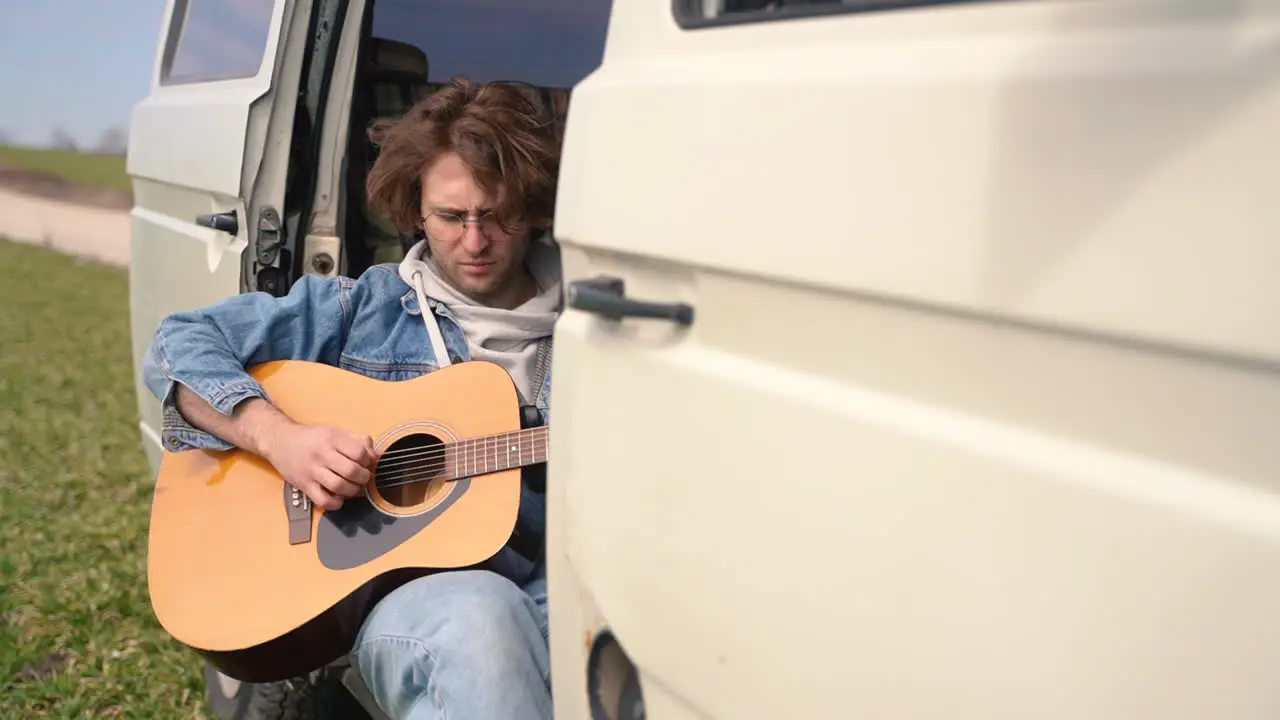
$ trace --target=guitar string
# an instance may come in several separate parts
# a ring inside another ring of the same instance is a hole
[[[468,445],[494,443],[504,443],[523,437],[535,438],[546,435],[546,427],[539,427],[497,434],[479,438],[473,438],[432,446],[426,450],[438,451],[442,448],[457,448]],[[387,451],[381,457],[399,457],[408,454],[415,454],[425,448],[416,447]]]
[[[385,469],[397,467],[407,464],[412,464],[427,458],[437,458],[450,454],[462,456],[475,457],[493,454],[505,454],[512,452],[511,448],[519,448],[528,444],[528,440],[518,443],[509,441],[463,447],[455,446],[434,447],[400,451],[393,455],[387,454],[380,456],[378,466]],[[394,458],[389,462],[384,459],[389,457]]]
[[[440,467],[418,468],[412,470],[405,470],[400,472],[400,480],[396,482],[383,484],[375,481],[374,486],[379,490],[427,481],[439,478],[451,481],[459,477],[447,477],[436,473],[444,469]],[[487,474],[491,472],[498,472],[499,470],[489,470],[487,466],[482,472],[477,467],[475,474]],[[470,474],[464,473],[461,477],[466,477]]]
[[[509,445],[511,441],[507,439],[499,441],[494,435],[489,438],[470,439],[447,445],[424,449],[420,448],[409,448],[385,453],[381,456],[376,470],[380,475],[388,471],[399,472],[401,478],[410,477],[394,483],[383,484],[375,482],[375,486],[381,489],[427,481],[440,476],[438,472],[444,468],[439,465],[410,473],[406,468],[419,468],[433,460],[447,460],[448,453],[452,450],[459,456],[457,466],[478,470],[482,460],[486,469],[481,474],[489,473],[488,443],[493,443],[495,465],[501,457],[496,449]],[[507,437],[523,435],[533,441],[526,451],[536,457],[539,451],[546,452],[548,440],[545,432],[537,432],[541,427],[506,433]],[[527,449],[521,444],[517,449],[517,456],[522,458]],[[394,457],[395,461],[383,464],[381,458]]]
[[[404,473],[429,466],[434,470],[444,469],[446,464],[425,461],[421,462],[404,462],[388,467],[379,466],[375,471],[380,475],[384,475],[388,471]],[[459,458],[455,465],[464,469],[478,469],[482,465],[487,469],[490,465],[499,466],[504,462],[503,458],[495,456],[490,463],[490,458],[482,456],[475,456],[468,458]],[[517,454],[522,458],[526,453],[536,457],[540,451],[545,455],[548,445],[544,442],[541,446],[536,444]],[[436,457],[432,461],[447,460],[447,458]],[[526,464],[523,460],[519,460],[514,466]]]
[[[393,483],[383,484],[375,483],[374,485],[379,491],[411,484],[428,482],[434,479],[441,479],[450,482],[466,477],[472,477],[476,475],[486,475],[498,470],[488,472],[469,474],[465,474],[458,477],[451,477],[436,475],[428,473],[424,474],[420,477],[416,476],[411,479],[398,481]],[[508,471],[515,468],[507,468]]]
[[[379,463],[375,470],[380,476],[389,472],[404,473],[416,468],[431,467],[433,471],[441,470],[447,463],[449,451],[436,448],[415,453],[410,453],[395,462],[383,464]],[[464,469],[471,468],[478,468],[483,464],[487,469],[491,463],[496,466],[504,462],[503,457],[510,458],[511,453],[498,454],[496,451],[491,457],[487,450],[483,452],[463,453],[455,453],[455,465]],[[523,464],[522,458],[527,453],[536,457],[540,452],[545,455],[548,445],[548,441],[545,435],[539,436],[534,435],[531,443],[518,447],[516,454],[521,461],[516,465]],[[507,443],[503,444],[495,447],[504,447]]]
[[[496,464],[515,459],[521,459],[530,453],[547,447],[546,440],[536,440],[531,443],[526,442],[508,451],[505,446],[487,450],[479,449],[472,452],[425,451],[420,454],[401,458],[393,462],[376,464],[375,471],[380,473],[399,471],[403,469],[426,464],[437,464],[452,459],[459,465],[476,466],[483,464]]]
[[[499,449],[504,449],[516,442],[517,449],[527,438],[535,442],[540,440],[545,441],[545,433],[532,433],[526,438],[499,439],[482,439],[466,440],[451,444],[426,448],[409,448],[387,452],[380,456],[378,465],[379,469],[389,469],[415,463],[427,458],[439,457],[451,452],[462,454],[468,457],[487,455],[492,451],[497,455]],[[392,462],[384,462],[384,458],[395,458]]]

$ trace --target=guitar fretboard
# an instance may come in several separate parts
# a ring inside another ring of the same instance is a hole
[[[452,479],[502,471],[548,461],[548,434],[546,425],[527,429],[450,443],[445,446],[445,476]]]

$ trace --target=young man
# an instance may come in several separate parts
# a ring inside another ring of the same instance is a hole
[[[173,314],[161,322],[142,365],[146,384],[164,405],[162,440],[168,450],[242,448],[260,455],[322,508],[332,510],[362,491],[376,463],[372,441],[333,427],[298,425],[272,406],[245,366],[271,360],[300,359],[326,363],[385,380],[400,380],[468,359],[495,361],[510,373],[524,402],[536,404],[549,420],[549,350],[553,325],[561,309],[559,255],[545,232],[553,217],[560,140],[550,113],[509,84],[478,85],[459,79],[411,109],[403,118],[374,128],[382,151],[368,178],[369,202],[403,231],[422,238],[401,263],[374,266],[357,279],[304,277],[281,299],[262,293],[244,294],[198,310]],[[351,656],[381,708],[393,718],[527,719],[552,717],[542,550],[544,497],[524,488],[515,537],[536,538],[534,543],[509,542],[483,569],[446,572],[411,581],[384,598],[366,619]]]

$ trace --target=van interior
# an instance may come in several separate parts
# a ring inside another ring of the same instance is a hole
[[[366,5],[350,111],[344,194],[346,211],[342,229],[344,263],[340,272],[354,278],[373,264],[399,261],[416,240],[400,234],[388,220],[372,211],[365,202],[364,181],[379,149],[368,138],[368,128],[375,119],[401,116],[417,101],[462,74],[478,82],[509,81],[526,84],[560,124],[565,121],[571,88],[601,63],[611,3],[607,0],[551,0],[535,3],[520,0],[369,0]]]
[[[343,261],[334,272],[356,278],[374,264],[399,261],[417,239],[399,233],[389,220],[369,208],[364,190],[367,172],[377,158],[378,148],[370,140],[368,130],[375,119],[400,117],[416,102],[461,75],[479,82],[504,81],[524,84],[563,128],[572,88],[601,64],[612,0],[366,0],[350,101],[343,166],[337,189],[342,209],[338,225]],[[344,682],[371,718],[382,718],[358,675],[348,671],[341,674]]]

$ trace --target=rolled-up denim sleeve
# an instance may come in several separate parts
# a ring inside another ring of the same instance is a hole
[[[231,297],[208,307],[172,314],[161,321],[142,360],[143,383],[162,403],[161,439],[165,450],[208,449],[230,449],[232,445],[189,424],[175,405],[176,385],[184,385],[218,411],[228,416],[239,403],[251,397],[268,397],[260,384],[245,370],[249,365],[276,360],[307,360],[336,364],[349,328],[354,281],[344,277],[327,279],[305,274],[283,298],[258,291]]]

